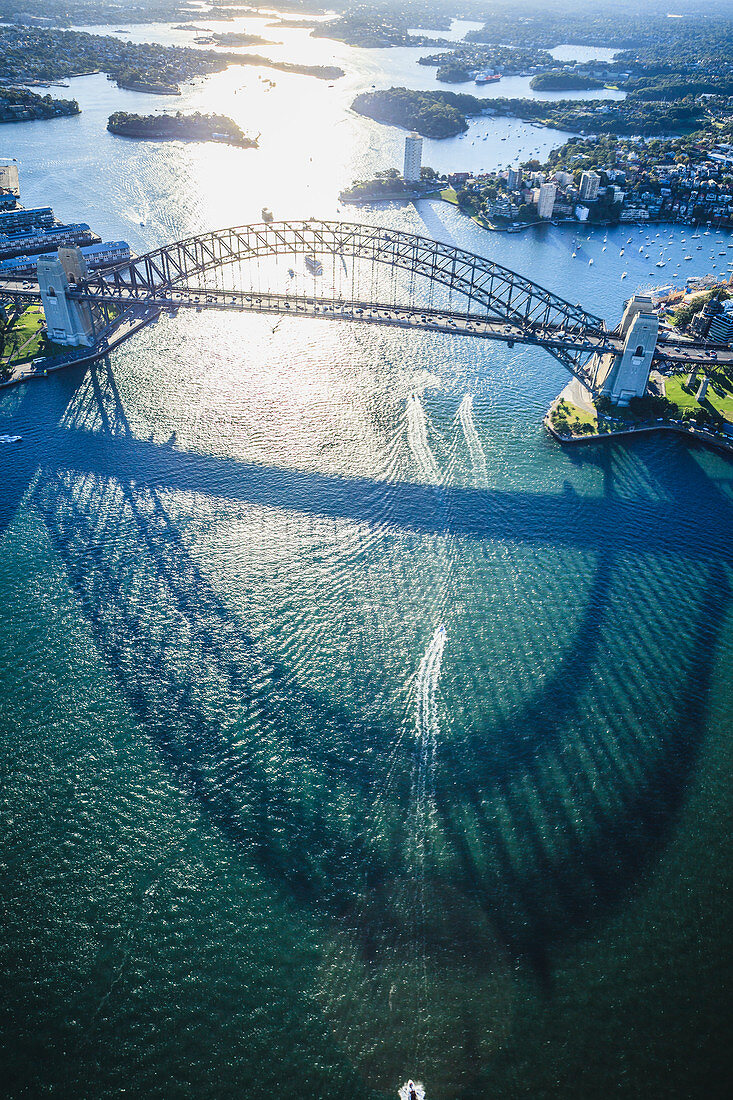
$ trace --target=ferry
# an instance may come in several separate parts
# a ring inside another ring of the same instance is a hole
[[[318,260],[315,256],[307,255],[305,257],[305,263],[306,267],[311,274],[315,276],[319,276],[323,274],[323,266],[320,260]]]
[[[483,85],[499,81],[501,78],[500,74],[486,71],[480,71],[475,74],[475,85]]]

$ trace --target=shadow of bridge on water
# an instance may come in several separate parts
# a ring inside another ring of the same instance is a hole
[[[130,708],[185,790],[242,855],[306,905],[348,919],[369,955],[384,937],[401,938],[400,887],[415,872],[405,860],[402,834],[415,741],[403,739],[388,794],[389,840],[377,845],[369,832],[387,761],[383,754],[406,715],[354,713],[298,680],[229,606],[190,549],[165,497],[172,491],[204,494],[211,499],[290,510],[304,516],[343,517],[396,533],[427,532],[489,544],[498,539],[521,546],[545,544],[595,556],[594,574],[573,639],[547,678],[521,697],[498,729],[478,725],[440,746],[431,799],[435,814],[426,875],[437,904],[426,928],[426,950],[480,961],[497,941],[511,957],[528,961],[544,976],[548,951],[618,902],[662,848],[680,806],[703,733],[714,652],[729,605],[731,503],[697,467],[683,443],[669,448],[680,495],[673,501],[645,494],[634,478],[658,482],[660,473],[643,449],[607,448],[595,456],[604,470],[605,494],[594,499],[383,483],[263,467],[174,450],[134,438],[109,363],[103,361],[86,374],[51,445],[36,454],[41,471],[26,500],[42,517],[99,650]],[[611,619],[618,620],[618,570],[638,560],[639,596],[624,608],[629,633],[618,652],[609,651]],[[674,568],[686,594],[679,606],[670,604],[670,584],[659,557]],[[657,677],[674,642],[675,680]],[[678,636],[671,617],[684,609],[689,629]],[[708,516],[704,548],[689,532]],[[348,805],[348,817],[332,808]]]

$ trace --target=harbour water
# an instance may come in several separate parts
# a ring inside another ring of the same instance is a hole
[[[541,429],[541,415],[566,380],[561,366],[540,350],[339,323],[184,312],[147,330],[100,365],[6,392],[0,400],[0,431],[24,436],[0,449],[0,607],[1,1058],[7,1095],[74,1097],[393,1097],[410,1076],[424,1083],[428,1100],[480,1097],[721,1097],[729,1095],[731,992],[730,938],[733,490],[730,460],[672,438],[563,451]],[[4,128],[5,151],[20,157],[23,196],[142,250],[197,230],[255,221],[266,204],[280,217],[360,217],[422,232],[490,256],[615,322],[626,296],[652,279],[643,229],[584,232],[574,258],[572,234],[552,227],[515,236],[487,234],[440,202],[339,212],[338,191],[354,177],[398,163],[403,134],[348,113],[354,89],[402,82],[407,51],[357,51],[288,31],[308,63],[338,58],[348,75],[335,85],[277,73],[234,69],[194,85],[173,106],[218,109],[261,138],[261,149],[124,141],[103,129],[111,110],[170,109],[169,101],[118,90],[101,75],[73,81],[81,117]],[[562,140],[557,133],[487,119],[473,124],[468,138],[427,144],[425,160],[438,168],[478,167],[475,134],[487,130],[486,168]],[[707,272],[685,261],[690,232],[664,230],[669,255],[686,275]]]

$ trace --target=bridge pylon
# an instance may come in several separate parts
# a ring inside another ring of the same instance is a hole
[[[45,314],[49,339],[58,344],[74,347],[82,346],[91,347],[95,345],[94,325],[91,306],[85,302],[68,298],[68,290],[89,278],[82,252],[78,247],[64,247],[58,249],[57,256],[39,259],[37,266],[37,276],[43,308]]]
[[[592,372],[600,384],[601,392],[618,406],[627,406],[632,397],[640,397],[645,394],[658,337],[659,321],[654,312],[651,298],[644,295],[634,295],[627,304],[618,332],[625,339],[621,354],[603,354],[597,356]]]

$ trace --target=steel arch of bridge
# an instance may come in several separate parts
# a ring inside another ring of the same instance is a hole
[[[121,303],[166,309],[195,304],[194,294],[205,295],[208,288],[192,285],[192,280],[215,269],[247,260],[287,255],[362,259],[402,270],[464,296],[466,311],[437,311],[443,316],[466,316],[477,322],[507,322],[510,332],[486,331],[472,334],[541,345],[573,373],[586,378],[585,364],[594,353],[618,350],[603,320],[516,273],[488,259],[437,241],[391,228],[349,223],[310,220],[241,226],[201,234],[162,247],[92,277],[71,291],[73,298],[105,304]],[[259,308],[283,312],[288,295],[265,294],[269,304]],[[395,306],[396,312],[419,318],[431,312],[422,306]],[[425,328],[443,327],[432,318],[425,317]],[[330,299],[300,296],[312,304]],[[246,304],[240,296],[239,308],[257,308]],[[385,303],[359,303],[382,308]]]

